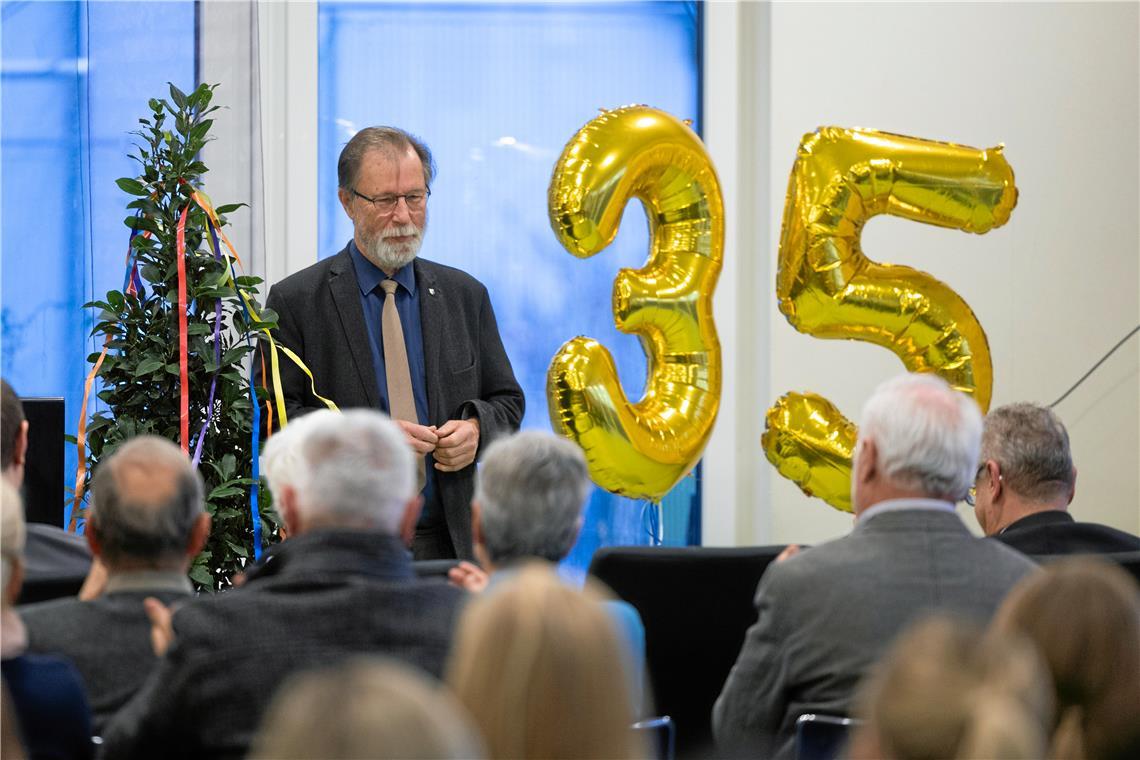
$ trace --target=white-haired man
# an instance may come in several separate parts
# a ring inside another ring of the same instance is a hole
[[[275,688],[293,671],[332,663],[356,654],[385,654],[410,663],[436,676],[441,675],[462,593],[443,581],[417,581],[408,550],[420,508],[413,455],[400,428],[377,411],[356,410],[312,421],[299,444],[306,476],[281,488],[279,508],[291,536],[274,553],[272,561],[259,566],[239,589],[184,605],[173,613],[174,642],[144,687],[107,728],[104,747],[107,757],[244,757]]]
[[[901,375],[879,386],[864,407],[852,471],[852,500],[857,523],[850,535],[801,552],[768,568],[757,589],[758,622],[749,629],[741,652],[714,707],[713,728],[718,744],[727,751],[791,757],[796,719],[805,712],[845,716],[857,684],[898,633],[915,618],[934,610],[986,622],[1013,584],[1036,568],[1032,562],[1005,546],[972,536],[954,511],[954,503],[966,495],[976,466],[982,429],[982,417],[975,402],[932,375]]]

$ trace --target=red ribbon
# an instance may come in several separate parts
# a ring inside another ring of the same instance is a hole
[[[190,204],[188,203],[181,213],[177,228],[177,243],[178,311],[179,345],[180,409],[180,442],[183,452],[189,455],[189,395],[188,360],[187,292],[185,256],[185,231]]]

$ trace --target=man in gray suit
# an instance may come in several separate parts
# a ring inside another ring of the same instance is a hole
[[[399,423],[420,460],[424,506],[413,545],[416,559],[472,558],[470,503],[474,486],[474,462],[479,451],[499,435],[517,430],[524,412],[524,399],[503,346],[485,286],[463,271],[416,257],[427,225],[427,207],[435,169],[428,146],[407,132],[391,127],[369,127],[358,132],[345,146],[338,161],[338,198],[354,229],[354,237],[342,251],[273,285],[265,303],[277,316],[276,339],[299,355],[313,373],[313,381],[288,361],[281,362],[284,403],[290,417],[324,406],[311,390],[343,407],[365,407],[383,410]]]
[[[75,664],[88,688],[95,733],[99,733],[107,720],[138,690],[157,661],[151,646],[151,627],[144,606],[144,598],[155,597],[168,604],[190,598],[193,590],[186,576],[193,557],[200,552],[208,536],[211,518],[204,512],[201,479],[179,447],[160,437],[140,436],[125,443],[97,469],[92,483],[93,506],[87,517],[86,537],[95,557],[107,568],[101,595],[87,601],[69,597],[24,607],[19,610],[27,629],[30,652],[64,655]]]
[[[718,744],[726,751],[792,757],[796,719],[807,712],[846,716],[858,682],[908,623],[934,609],[985,623],[1017,580],[1034,571],[1035,564],[1007,547],[972,536],[953,509],[968,491],[978,458],[983,419],[975,402],[932,375],[903,375],[882,384],[865,404],[853,463],[852,498],[856,521],[850,535],[803,551],[769,567],[758,586],[755,602],[759,615],[713,709],[713,728]]]
[[[135,697],[116,715],[104,732],[104,755],[113,758],[245,758],[261,717],[280,684],[296,671],[333,664],[360,654],[388,655],[440,677],[463,592],[441,580],[417,580],[406,545],[411,539],[419,509],[413,455],[400,428],[377,411],[352,410],[342,414],[327,414],[307,427],[299,446],[303,472],[280,488],[280,509],[290,537],[276,547],[271,559],[250,571],[242,587],[184,604],[172,613],[173,644]]]

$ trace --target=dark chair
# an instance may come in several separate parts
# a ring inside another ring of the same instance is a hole
[[[715,701],[740,650],[748,627],[756,621],[756,612],[752,604],[759,579],[784,546],[744,548],[666,547],[607,547],[596,552],[588,572],[610,587],[617,596],[633,605],[639,611],[646,630],[646,661],[657,713],[671,716],[676,728],[676,752],[681,757],[707,755],[712,748],[711,713]]]
[[[836,760],[843,754],[851,727],[859,725],[861,721],[842,717],[811,714],[803,714],[796,721],[795,754],[796,760]]]
[[[657,760],[673,760],[675,752],[675,726],[670,716],[660,716],[633,723],[632,729],[645,737],[647,745],[652,748],[654,752],[653,757]]]
[[[1087,555],[1113,562],[1118,565],[1136,580],[1137,584],[1140,585],[1140,551],[1106,553]],[[1042,565],[1080,555],[1066,554],[1058,554],[1054,555],[1031,555],[1031,559]]]

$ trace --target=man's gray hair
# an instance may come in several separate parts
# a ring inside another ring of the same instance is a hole
[[[338,414],[330,409],[321,409],[307,414],[291,417],[289,423],[267,440],[262,453],[262,472],[270,489],[275,504],[280,504],[284,487],[291,487],[299,491],[309,474],[309,468],[302,455],[302,445],[305,438],[316,422],[324,417]]]
[[[585,459],[579,448],[568,440],[543,431],[524,431],[497,441],[484,452],[477,478],[475,497],[481,508],[481,524],[485,547],[492,561],[498,564],[528,557],[539,557],[555,562],[564,558],[573,546],[580,530],[582,510],[590,489],[590,482]]]
[[[873,440],[878,452],[878,465],[889,480],[900,486],[918,490],[930,497],[955,501],[962,499],[972,484],[977,465],[982,428],[982,414],[974,399],[954,389],[938,376],[924,373],[901,375],[882,383],[867,401],[863,409],[859,437]]]
[[[401,428],[379,411],[357,409],[320,417],[307,430],[301,443],[301,455],[308,468],[307,476],[299,487],[299,507],[308,520],[323,527],[367,527],[398,536],[405,506],[415,495],[415,466],[414,455]]]
[[[169,440],[150,435],[135,437],[124,443],[96,469],[92,482],[92,507],[87,526],[98,538],[104,557],[112,564],[126,558],[153,564],[183,557],[187,550],[193,526],[203,512],[203,487],[201,478],[185,454]]]
[[[1050,409],[1032,403],[1015,403],[991,410],[985,418],[981,452],[981,461],[994,460],[999,464],[1004,484],[1014,492],[1031,501],[1050,500],[1073,487],[1075,478],[1068,434],[1062,422]]]
[[[365,155],[371,151],[378,150],[394,156],[408,147],[412,148],[419,158],[423,168],[425,187],[430,188],[436,173],[436,167],[430,150],[424,141],[400,128],[385,126],[363,128],[353,136],[343,148],[338,160],[338,187],[345,190],[354,190],[359,173],[360,166]]]

